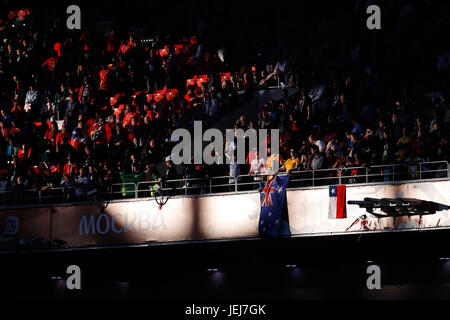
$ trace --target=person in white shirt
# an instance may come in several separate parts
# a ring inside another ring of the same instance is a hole
[[[254,175],[254,181],[261,181],[262,179],[262,175],[266,174],[265,169],[265,165],[266,163],[264,159],[259,157],[259,152],[255,151],[255,158],[251,161],[250,170],[248,174],[250,177],[250,175]]]
[[[316,140],[313,135],[310,135],[309,138],[309,142],[314,145],[315,145],[319,148],[319,152],[324,152],[326,150],[326,146],[325,142],[319,139]]]

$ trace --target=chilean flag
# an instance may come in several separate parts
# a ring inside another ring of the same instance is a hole
[[[329,206],[328,219],[337,219],[346,218],[346,185],[340,185],[336,186],[329,186]]]

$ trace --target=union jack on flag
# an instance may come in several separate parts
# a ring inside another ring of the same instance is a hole
[[[274,237],[278,236],[281,224],[283,209],[284,211],[286,200],[286,190],[289,180],[289,176],[274,176],[268,180],[264,187],[260,191],[261,209],[258,229],[260,237]]]

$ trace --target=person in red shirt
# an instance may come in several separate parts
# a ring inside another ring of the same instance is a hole
[[[123,121],[123,128],[125,128],[131,123],[131,119],[135,118],[136,117],[136,113],[131,109],[130,105],[127,105],[125,111],[125,113]]]
[[[194,92],[192,87],[189,87],[187,93],[184,98],[185,101],[187,101],[187,103],[186,107],[189,112],[194,106],[194,103],[193,103],[197,97]]]
[[[9,135],[13,136],[13,137],[18,135],[21,130],[20,128],[16,126],[16,121],[12,120],[14,121],[11,121],[11,128],[9,130]]]
[[[105,130],[107,142],[108,147],[111,139],[111,137],[112,135],[115,130],[116,122],[116,117],[113,115],[112,114],[109,118],[108,122],[105,125]]]
[[[118,55],[120,54],[125,55],[129,48],[129,46],[124,42],[126,41],[121,40],[120,43],[119,52],[118,50]]]
[[[55,72],[56,68],[56,65],[58,61],[58,58],[56,57],[51,57],[45,61],[42,65],[42,67],[46,68],[51,72]]]
[[[69,142],[71,135],[66,125],[62,125],[62,130],[57,134],[55,142],[56,142],[55,146],[56,148],[56,152],[59,152],[59,147],[63,144],[64,140]]]
[[[68,176],[70,177],[72,176],[78,172],[78,168],[76,163],[72,162],[71,156],[70,152],[67,156],[67,161],[63,168],[63,174]]]
[[[106,151],[107,139],[105,128],[104,118],[98,115],[97,120],[93,125],[92,128],[90,135],[91,139],[94,143],[94,147],[97,158],[102,159],[105,155]]]
[[[78,101],[82,102],[82,98],[85,97],[86,97],[88,102],[91,101],[92,97],[92,88],[89,83],[89,81],[87,77],[84,77],[83,82],[83,83],[79,89],[78,96]]]
[[[58,58],[53,56],[48,59],[42,64],[42,67],[47,69],[49,73],[48,76],[49,79],[52,84],[56,83],[55,82],[56,76],[56,66],[58,62]]]
[[[105,35],[106,48],[106,52],[108,52],[109,53],[114,51],[115,50],[114,41],[114,31],[112,31]]]
[[[100,80],[99,89],[102,90],[107,90],[108,88],[108,82],[109,78],[110,70],[106,69],[104,65],[102,65],[99,74]]]
[[[55,121],[51,123],[51,128],[47,129],[46,134],[45,132],[44,138],[45,142],[55,149],[56,147],[56,140],[59,133],[58,126],[56,122]]]

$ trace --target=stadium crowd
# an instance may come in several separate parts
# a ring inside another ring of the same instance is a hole
[[[243,58],[240,67],[228,65],[226,51],[223,47],[210,48],[207,35],[201,30],[196,34],[184,35],[172,42],[159,39],[148,40],[138,32],[131,32],[122,37],[108,31],[101,40],[94,36],[94,30],[87,28],[76,34],[64,32],[64,22],[44,25],[32,24],[33,14],[26,16],[22,28],[11,28],[12,21],[3,21],[0,48],[0,166],[2,190],[48,189],[53,187],[102,186],[131,181],[159,181],[185,177],[232,176],[267,173],[267,165],[251,150],[246,165],[194,165],[186,167],[181,175],[169,161],[162,171],[158,167],[170,154],[173,146],[172,133],[176,128],[192,128],[193,121],[201,120],[207,128],[235,109],[256,90],[288,86],[298,88],[291,96],[286,88],[281,91],[281,99],[271,100],[263,105],[259,114],[251,120],[243,116],[236,120],[235,128],[250,129],[279,129],[281,151],[276,157],[283,171],[372,166],[377,164],[412,163],[449,159],[450,109],[448,102],[448,51],[435,49],[423,54],[421,68],[428,70],[421,82],[413,77],[410,69],[415,56],[405,58],[406,46],[399,50],[394,44],[397,39],[404,38],[406,26],[414,22],[414,16],[400,11],[396,34],[386,46],[376,49],[394,65],[388,69],[379,60],[366,58],[371,54],[366,48],[378,40],[361,36],[358,42],[344,36],[333,43],[333,25],[347,18],[339,16],[321,22],[319,42],[305,40],[299,47],[279,48],[276,54],[255,54]],[[420,50],[427,44],[419,37],[414,44]]]

